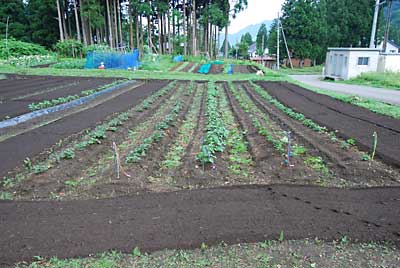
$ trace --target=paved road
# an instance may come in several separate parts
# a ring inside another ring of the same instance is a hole
[[[301,82],[308,85],[316,87],[321,89],[330,90],[341,93],[346,94],[353,95],[357,95],[363,97],[379,100],[384,102],[393,104],[400,105],[400,90],[390,90],[386,89],[367,86],[355,85],[351,85],[339,83],[320,81],[321,75],[291,75],[292,78]]]

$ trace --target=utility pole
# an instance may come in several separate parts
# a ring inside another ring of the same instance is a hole
[[[279,46],[280,40],[279,42],[280,36],[280,15],[278,11],[277,26],[277,60],[276,58],[277,62],[277,70],[281,69],[280,68],[279,57]]]
[[[283,26],[280,21],[279,23],[281,27],[283,38],[285,45],[286,49],[290,64],[291,69],[293,69],[293,66],[290,54],[287,43],[284,31]]]
[[[370,42],[370,48],[375,48],[375,40],[377,24],[379,14],[379,10],[380,0],[376,0],[375,6],[375,10],[374,15],[372,28]]]
[[[8,35],[9,21],[9,17],[10,19],[9,15],[7,18],[6,27],[6,45],[7,57],[7,61],[9,57],[8,42]]]
[[[386,25],[385,31],[384,40],[382,51],[385,52],[387,47],[387,44],[389,36],[390,26],[392,11],[392,6],[393,0],[388,0],[388,15]]]

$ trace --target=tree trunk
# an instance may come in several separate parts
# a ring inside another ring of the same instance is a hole
[[[175,16],[174,12],[175,8],[175,0],[172,0],[172,15],[171,13],[172,17],[172,35],[171,50],[173,55],[174,48],[175,32],[176,32],[175,23]]]
[[[187,27],[186,18],[186,0],[183,0],[183,35],[185,39],[184,42],[184,54],[186,57],[187,53],[187,42],[186,25]]]
[[[166,20],[166,14],[164,11],[163,16],[163,41],[162,39],[163,43],[163,50],[165,54],[167,50],[166,49],[167,47],[166,42],[167,30],[166,23],[167,25]]]
[[[135,18],[136,22],[136,43],[137,49],[139,49],[140,52],[140,37],[139,26],[141,27],[141,25],[139,25],[139,21],[137,14],[136,14]]]
[[[80,12],[82,28],[82,33],[84,45],[87,46],[88,44],[87,39],[86,24],[86,20],[83,14],[83,0],[80,0]]]
[[[59,0],[56,0],[58,16],[59,31],[60,37],[60,41],[63,42],[64,40],[63,27],[61,15],[61,11],[60,7]]]
[[[168,16],[168,50],[169,54],[172,54],[172,49],[171,34],[171,18],[172,17]],[[170,9],[168,9],[168,15],[170,15]]]
[[[133,27],[132,11],[131,8],[131,0],[128,0],[128,10],[129,22],[130,38],[130,49],[132,50],[134,48]]]
[[[143,46],[144,48],[144,40],[143,25],[142,17],[141,14],[139,18],[140,20],[140,54],[142,55],[144,51],[142,50],[144,50]]]
[[[192,32],[193,30],[192,36],[192,40],[193,42],[192,47],[193,51],[192,52],[194,56],[197,56],[197,36],[196,29],[197,25],[196,20],[196,2],[197,1],[193,0],[193,9],[192,14],[193,18],[192,25]]]
[[[108,25],[108,38],[110,47],[112,48],[114,47],[113,44],[112,26],[111,21],[111,14],[109,1],[111,0],[106,0],[107,15]]]
[[[78,14],[76,2],[76,0],[72,0],[74,8],[74,11],[76,23],[77,39],[80,43],[81,41],[80,26]]]
[[[65,12],[63,7],[61,7],[62,22],[64,34],[64,38],[65,40],[69,39],[67,24],[65,17]]]
[[[117,9],[117,5],[116,0],[114,0],[113,3],[113,11],[114,11],[113,15],[113,19],[114,25],[113,23],[114,28],[115,38],[115,44],[117,49],[119,49],[120,43],[120,42],[118,34],[118,22]]]
[[[123,43],[122,27],[121,9],[120,6],[120,0],[117,0],[117,4],[118,20],[119,37],[119,39],[122,46],[124,42]]]
[[[158,34],[159,50],[160,54],[163,54],[162,47],[162,39],[161,41],[162,32],[161,17],[159,11],[157,11],[158,27]]]

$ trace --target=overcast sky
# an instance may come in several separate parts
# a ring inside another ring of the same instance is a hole
[[[277,17],[277,13],[281,10],[281,6],[284,0],[248,0],[248,8],[237,15],[237,16],[231,23],[230,30],[229,28],[230,33],[235,33],[239,31],[249,25],[259,23],[265,20],[272,20]]]

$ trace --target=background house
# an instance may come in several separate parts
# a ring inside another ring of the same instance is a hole
[[[382,53],[391,54],[399,54],[400,52],[400,46],[395,43],[392,41],[388,41],[387,43],[386,50]],[[380,48],[382,51],[383,46],[383,42],[382,41],[378,48]]]
[[[253,43],[253,44],[249,46],[248,51],[249,57],[252,58],[257,56],[257,50],[256,43]]]

